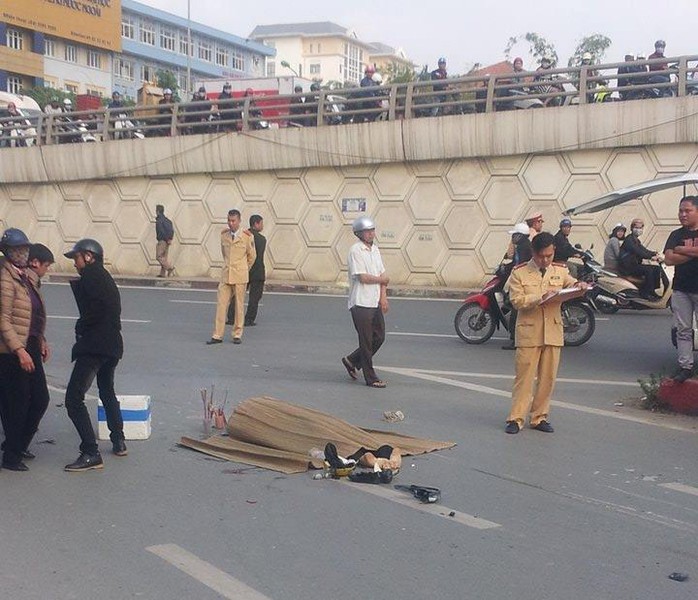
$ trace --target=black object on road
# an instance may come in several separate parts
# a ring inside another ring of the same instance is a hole
[[[439,501],[441,497],[441,492],[439,488],[417,485],[394,485],[395,489],[411,492],[413,496],[423,503],[435,503]]]

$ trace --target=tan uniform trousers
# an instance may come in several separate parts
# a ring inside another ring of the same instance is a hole
[[[168,259],[169,245],[166,241],[162,240],[157,242],[156,249],[156,261],[160,264],[161,268],[160,275],[163,276],[167,273],[165,272],[173,267],[172,266]]]
[[[548,420],[550,401],[553,392],[559,364],[561,347],[548,345],[535,347],[520,347],[516,348],[515,367],[515,379],[512,394],[512,407],[507,421],[516,421],[519,427],[523,427],[526,417],[530,412],[530,425],[534,427],[544,420]],[[534,393],[534,381],[537,379]]]
[[[214,331],[211,338],[223,340],[228,308],[232,298],[234,295],[235,311],[235,322],[233,330],[233,338],[242,338],[244,318],[244,300],[247,283],[242,283],[230,284],[221,282],[218,287],[217,302]]]

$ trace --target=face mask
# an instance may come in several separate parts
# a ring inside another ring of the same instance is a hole
[[[637,237],[639,237],[641,236],[643,232],[643,228],[633,228],[632,230],[632,234]]]

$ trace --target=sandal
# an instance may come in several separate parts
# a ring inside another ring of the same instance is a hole
[[[344,357],[340,360],[347,371],[350,377],[355,381],[358,377],[356,370],[354,366],[347,357]]]
[[[386,382],[379,380],[366,384],[370,387],[377,388],[386,388]]]

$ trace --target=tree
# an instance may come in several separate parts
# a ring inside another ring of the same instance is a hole
[[[558,61],[558,56],[553,44],[547,41],[544,37],[537,33],[533,32],[529,32],[522,35],[510,37],[508,42],[504,49],[504,53],[507,60],[511,60],[511,52],[514,46],[523,40],[529,44],[529,54],[539,61],[544,57],[549,57],[552,62],[552,66],[555,67]]]
[[[592,55],[592,63],[597,64],[602,62],[607,49],[612,45],[612,40],[608,37],[602,34],[594,34],[584,37],[579,41],[572,56],[568,60],[568,66],[571,67],[581,64],[583,54],[587,52]]]
[[[388,82],[392,84],[407,83],[414,81],[416,78],[414,67],[400,64],[396,62],[391,62],[385,69],[385,75]]]
[[[172,71],[159,69],[156,73],[158,87],[164,89],[168,88],[172,90],[173,95],[173,99],[179,101],[179,91],[176,77]]]
[[[61,106],[64,99],[68,97],[75,106],[76,98],[74,94],[69,93],[49,87],[40,86],[22,90],[22,93],[34,99],[39,105],[43,109],[46,105],[50,103],[53,98],[57,98]]]

